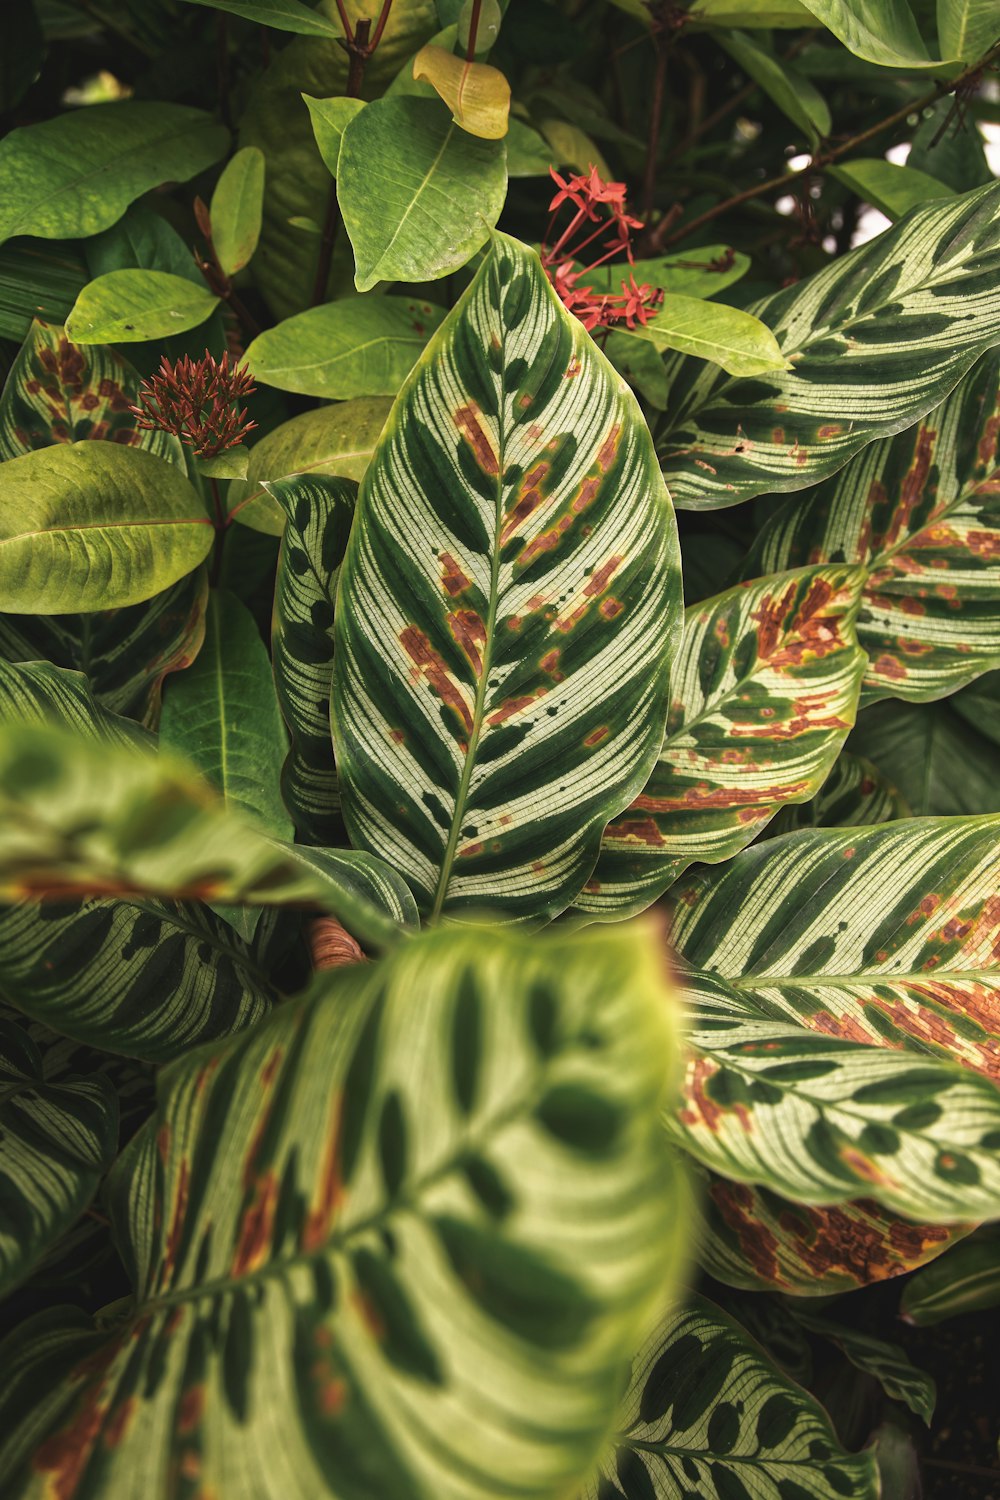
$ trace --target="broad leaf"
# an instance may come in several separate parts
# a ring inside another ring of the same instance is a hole
[[[330,708],[334,651],[334,609],[337,581],[355,511],[356,487],[346,480],[317,477],[291,479],[269,486],[271,496],[287,515],[276,582],[272,634],[272,661],[278,700],[292,742],[281,773],[281,794],[301,840],[309,844],[331,845],[345,842],[340,803],[340,788],[333,754]]]
[[[858,639],[870,658],[865,685],[870,697],[888,694],[909,699],[938,698],[976,677],[1000,657],[1000,414],[1000,354],[993,352],[980,362],[941,405],[906,432],[870,445],[836,476],[805,497],[785,502],[758,536],[745,566],[746,577],[811,561],[835,560],[861,564],[868,572],[858,618]]]
[[[231,13],[264,26],[301,34],[340,39],[343,35],[342,28],[302,0],[185,0],[190,4],[204,5],[214,10]]]
[[[123,269],[98,276],[82,290],[67,320],[66,331],[69,338],[78,344],[130,343],[159,339],[194,328],[203,323],[218,305],[220,299],[204,285],[199,286],[187,277],[155,270]]]
[[[223,170],[212,196],[209,213],[213,247],[219,266],[230,278],[250,262],[260,237],[265,181],[265,160],[262,152],[254,147],[245,147],[237,152]]]
[[[85,676],[79,672],[65,670],[44,661],[15,664],[0,660],[0,722],[41,725],[57,723],[76,732],[120,746],[133,747],[153,747],[153,737],[129,719],[110,712],[95,699]]]
[[[503,142],[473,137],[451,120],[442,102],[403,96],[375,101],[354,117],[343,132],[337,172],[337,196],[356,261],[355,286],[366,292],[381,281],[422,282],[439,279],[460,268],[486,242],[503,206],[507,180]],[[371,192],[374,179],[381,185],[378,194]]]
[[[768,837],[806,827],[832,827],[871,826],[931,810],[910,805],[895,785],[870,761],[852,750],[841,752],[821,788],[809,802],[799,805],[789,805],[780,810],[767,829]],[[853,747],[856,741],[852,738],[847,742]]]
[[[952,1317],[1000,1306],[1000,1228],[989,1226],[950,1250],[931,1266],[910,1279],[905,1286],[900,1306],[900,1314],[906,1322],[922,1326],[933,1325]]]
[[[158,1111],[114,1172],[109,1201],[135,1285],[134,1305],[101,1331],[67,1308],[18,1329],[2,1360],[0,1477],[11,1500],[60,1485],[64,1500],[80,1500],[93,1485],[153,1493],[172,1463],[197,1467],[200,1486],[228,1487],[246,1455],[247,1423],[270,1413],[283,1437],[254,1449],[252,1482],[258,1493],[400,1500],[489,1500],[501,1465],[508,1490],[530,1500],[574,1495],[607,1437],[626,1359],[677,1264],[685,1195],[657,1123],[657,1103],[673,1062],[660,961],[651,935],[542,940],[484,929],[427,933],[385,962],[336,970],[310,999],[284,1005],[263,1025],[215,1052],[202,1051],[164,1075]]]
[[[828,1416],[813,1398],[786,1377],[740,1325],[707,1300],[694,1296],[683,1310],[662,1321],[633,1362],[629,1386],[619,1414],[619,1430],[613,1451],[603,1459],[600,1478],[585,1490],[586,1500],[677,1500],[688,1496],[711,1500],[829,1500],[833,1496],[849,1496],[853,1500],[877,1500],[879,1489],[874,1453],[847,1454],[840,1445]]]
[[[420,300],[388,296],[373,298],[351,298],[307,310],[259,334],[246,351],[246,362],[257,381],[286,390],[328,399],[395,394],[445,314],[444,310]]]
[[[883,66],[917,69],[939,66],[928,54],[908,0],[801,0],[806,9],[825,26],[856,56]]]
[[[969,689],[953,697],[929,704],[909,704],[893,701],[877,704],[861,713],[850,742],[853,749],[868,757],[899,789],[915,815],[946,816],[1000,812],[1000,749],[996,738],[983,733],[974,710],[985,700],[985,692],[969,698],[970,714],[963,712],[963,701]],[[1000,674],[992,673],[993,701],[1000,709]]]
[[[196,264],[192,248],[164,217],[146,203],[141,202],[132,205],[111,228],[83,242],[91,277],[102,276],[112,271],[135,268],[165,272],[185,278],[193,284],[204,289],[204,279]]]
[[[776,576],[730,590],[687,610],[682,646],[671,676],[671,698],[658,759],[638,798],[607,826],[595,871],[575,905],[582,910],[611,916],[648,905],[691,863],[725,861],[753,839],[782,806],[808,800],[824,782],[853,723],[865,663],[853,629],[862,575],[855,569],[829,566]]]
[[[318,408],[293,417],[264,436],[250,451],[246,482],[230,485],[226,500],[230,516],[255,530],[279,537],[283,532],[286,518],[284,509],[265,486],[301,476],[337,476],[359,482],[370,462],[374,446],[392,406],[386,397],[363,397]]]
[[[993,0],[937,0],[937,18],[939,45],[942,57],[972,63],[989,51],[1000,38],[1000,20]]]
[[[511,95],[510,86],[504,74],[496,68],[481,62],[469,61],[440,46],[428,44],[414,58],[412,72],[415,80],[429,83],[451,111],[453,120],[471,135],[488,140],[502,139],[507,135]]]
[[[0,241],[22,233],[46,239],[66,239],[94,234],[113,225],[132,201],[165,181],[185,182],[225,153],[229,133],[200,110],[179,104],[129,101],[94,105],[11,131],[0,143]]]
[[[620,333],[647,340],[660,352],[674,350],[713,362],[731,374],[741,376],[757,375],[790,368],[769,328],[758,319],[737,308],[709,303],[697,297],[667,292],[662,306],[648,322],[630,331],[622,329]]]
[[[759,493],[798,490],[833,473],[870,441],[904,430],[943,399],[981,354],[1000,341],[1000,183],[988,188],[914,210],[874,240],[837,259],[805,281],[785,289],[746,309],[771,327],[792,370],[752,379],[727,377],[690,360],[677,363],[667,416],[657,434],[657,445],[675,504],[696,509],[731,505]]]
[[[70,1077],[57,1083],[45,1082],[41,1053],[20,1027],[0,1019],[0,1181],[0,1296],[22,1282],[92,1200],[104,1172],[111,1164],[117,1148],[118,1110],[115,1092],[105,1077]]]
[[[87,268],[77,249],[70,245],[56,245],[29,239],[19,239],[0,246],[0,337],[19,342],[28,335],[35,318],[61,326],[88,276]]]
[[[136,604],[161,591],[195,569],[211,550],[214,533],[203,501],[178,468],[147,451],[108,441],[86,441],[33,451],[0,465],[0,589],[7,611],[48,614],[113,608]]]
[[[341,578],[336,629],[333,729],[347,826],[355,845],[380,854],[404,874],[431,916],[488,903],[509,917],[549,917],[566,906],[594,866],[603,826],[641,789],[657,751],[665,710],[666,679],[680,621],[680,584],[673,516],[632,394],[558,300],[533,253],[499,235],[489,257],[401,392],[365,477]]]
[[[748,77],[757,83],[787,118],[801,129],[813,150],[832,130],[832,120],[829,108],[816,86],[790,63],[779,58],[740,31],[733,31],[720,37],[721,44]]]
[[[948,198],[955,196],[954,190],[938,179],[907,165],[898,165],[879,158],[846,160],[829,169],[829,173],[860,198],[894,220],[913,207],[935,199]]]
[[[587,280],[597,290],[617,291],[631,273],[639,284],[646,283],[670,293],[702,299],[713,296],[741,279],[750,268],[750,257],[725,245],[700,246],[688,255],[672,254],[626,262],[611,262],[588,273]]]
[[[848,1323],[816,1316],[793,1305],[794,1316],[803,1327],[834,1344],[852,1365],[876,1379],[890,1399],[901,1401],[929,1426],[933,1415],[936,1399],[936,1385],[933,1377],[915,1366],[901,1347],[857,1330]]]
[[[304,93],[303,99],[309,111],[317,146],[325,164],[333,177],[337,177],[341,141],[346,126],[365,105],[364,100],[343,96],[335,96],[329,99],[315,99]]]

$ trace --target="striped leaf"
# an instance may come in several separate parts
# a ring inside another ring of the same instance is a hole
[[[88,279],[88,269],[78,249],[71,244],[47,244],[42,241],[25,238],[8,242],[0,248],[0,338],[19,342],[28,336],[37,316],[51,323],[63,323],[79,292]]]
[[[789,1380],[739,1324],[705,1299],[693,1296],[684,1310],[669,1317],[658,1327],[634,1361],[629,1386],[621,1408],[615,1447],[602,1463],[600,1478],[587,1487],[586,1500],[781,1500],[830,1500],[834,1496],[873,1500],[880,1494],[874,1452],[850,1455],[842,1449],[829,1418],[811,1396]]]
[[[167,1474],[193,1475],[203,1493],[393,1500],[489,1500],[497,1494],[545,1500],[576,1494],[610,1429],[624,1363],[677,1264],[682,1183],[657,1121],[662,1088],[674,1055],[655,935],[529,938],[489,928],[428,932],[380,963],[336,969],[312,998],[287,1004],[253,1032],[179,1063],[162,1078],[158,1112],[115,1169],[108,1198],[135,1287],[134,1304],[98,1333],[73,1308],[45,1314],[16,1331],[0,1361],[0,1481],[6,1500],[168,1493]]]
[[[870,441],[902,431],[940,402],[980,355],[1000,341],[1000,183],[913,210],[878,238],[835,260],[817,274],[746,309],[770,326],[793,369],[757,378],[733,378],[692,359],[677,361],[667,414],[657,433],[657,446],[675,505],[695,509],[726,507],[760,493],[798,490],[832,474]]]
[[[45,1081],[42,1055],[23,1029],[5,1020],[0,1023],[0,1296],[22,1282],[86,1207],[117,1150],[118,1110],[115,1092],[106,1078],[68,1078],[56,1084]]]
[[[929,1426],[933,1415],[936,1401],[936,1384],[932,1376],[915,1366],[900,1346],[862,1332],[848,1324],[816,1316],[793,1304],[792,1310],[797,1321],[810,1332],[835,1345],[853,1366],[876,1379],[889,1398],[903,1403]]]
[[[380,854],[409,879],[421,907],[433,916],[487,903],[508,917],[543,918],[564,909],[592,870],[604,824],[640,791],[655,755],[665,711],[666,679],[679,625],[680,581],[674,521],[644,423],[630,391],[556,297],[534,254],[513,240],[496,235],[491,254],[402,389],[361,487],[358,514],[341,575],[336,630],[333,728],[346,822],[353,844]]]
[[[353,518],[357,489],[350,481],[319,476],[296,477],[265,486],[286,517],[276,583],[271,645],[275,687],[291,743],[281,774],[281,792],[300,839],[311,844],[331,845],[345,842],[340,807],[340,793],[331,739],[330,706],[334,649],[334,604],[337,580]]]
[[[824,782],[853,722],[864,664],[853,628],[862,576],[858,569],[829,566],[781,575],[737,587],[687,610],[682,648],[673,668],[665,737],[651,775],[638,798],[605,831],[598,865],[575,905],[592,914],[614,916],[650,904],[692,862],[718,863],[747,845],[783,806],[809,799]]]
[[[823,785],[810,801],[799,806],[791,805],[781,809],[767,829],[767,837],[782,834],[803,827],[825,827],[872,826],[928,810],[910,806],[893,783],[868,760],[847,751],[842,751]]]
[[[952,1317],[1000,1306],[1000,1228],[990,1225],[952,1249],[932,1266],[910,1279],[905,1286],[900,1306],[901,1315],[906,1322],[922,1326],[932,1325]]]
[[[47,662],[13,664],[0,660],[0,724],[22,724],[45,725],[55,722],[82,734],[120,746],[152,746],[154,738],[130,720],[111,713],[95,699],[83,674],[58,668]]]
[[[904,433],[874,443],[804,500],[798,496],[781,507],[758,537],[744,568],[747,577],[807,562],[835,560],[857,563],[868,570],[858,621],[858,637],[870,659],[864,683],[867,697],[893,696],[913,700],[937,699],[977,677],[1000,656],[1000,351],[981,360],[943,403]]]
[[[140,431],[129,407],[136,399],[140,376],[117,351],[98,345],[79,346],[69,340],[63,327],[35,320],[12,366],[0,398],[0,461],[57,443],[71,443],[88,439],[103,440],[145,449],[181,462],[181,446],[174,436],[158,431]]]

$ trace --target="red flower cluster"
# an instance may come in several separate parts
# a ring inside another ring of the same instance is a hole
[[[158,372],[139,387],[137,404],[130,407],[140,429],[172,432],[192,448],[196,457],[209,458],[239,443],[256,425],[236,403],[256,390],[249,370],[230,363],[228,353],[218,363],[207,351],[203,359],[196,361],[186,357],[172,365],[164,356]]]
[[[564,305],[590,330],[624,325],[630,329],[648,322],[662,303],[663,291],[646,284],[637,284],[632,272],[621,284],[621,292],[595,291],[592,285],[580,286],[580,281],[614,256],[624,256],[632,264],[631,230],[642,228],[642,222],[626,213],[625,183],[604,182],[593,165],[587,174],[572,174],[566,181],[553,169],[549,169],[558,189],[550,204],[550,219],[541,253],[542,265]],[[552,239],[556,218],[564,203],[572,205],[576,213],[557,239]],[[600,253],[586,266],[580,269],[581,253],[595,242]]]

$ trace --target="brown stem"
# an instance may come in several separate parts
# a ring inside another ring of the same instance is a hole
[[[472,14],[471,14],[467,47],[466,52],[466,60],[471,63],[475,60],[477,38],[481,7],[481,0],[473,0]]]
[[[391,12],[393,0],[384,0],[377,24],[369,45],[369,57],[378,46]]]
[[[964,70],[952,81],[939,83],[925,95],[904,105],[882,120],[839,145],[819,153],[802,170],[791,172],[787,171],[732,196],[692,219],[673,234],[660,241],[659,248],[663,249],[681,240],[735,206],[780,189],[794,192],[794,184],[806,173],[820,171],[874,137],[898,124],[912,114],[918,114],[945,95],[954,92],[1000,56],[1000,44],[996,44],[982,57]]]
[[[337,9],[344,32],[347,43],[350,44],[354,39],[354,35],[342,0],[336,0]]]
[[[652,210],[655,191],[658,151],[662,118],[668,51],[658,37],[654,37],[656,59],[643,184],[643,216],[648,220]]]

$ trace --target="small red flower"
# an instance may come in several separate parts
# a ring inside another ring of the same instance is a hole
[[[239,400],[255,392],[253,378],[248,369],[230,363],[228,353],[218,363],[207,351],[203,359],[195,361],[187,357],[173,364],[164,357],[158,372],[139,387],[137,404],[129,408],[137,418],[137,426],[145,430],[161,430],[175,434],[200,458],[209,458],[238,443],[258,424],[249,420],[246,409],[238,406]]]
[[[605,182],[592,165],[586,174],[571,174],[566,181],[553,169],[549,169],[558,189],[550,204],[551,219],[541,253],[542,264],[564,306],[590,330],[624,325],[631,329],[649,322],[662,302],[663,292],[646,284],[637,285],[633,274],[621,286],[621,292],[596,292],[592,286],[580,286],[579,281],[614,256],[624,255],[632,265],[631,230],[643,227],[641,221],[627,214],[625,183]],[[552,238],[553,225],[561,207],[568,202],[576,211],[571,221],[556,239]],[[582,253],[597,240],[601,252],[585,267],[581,267]]]

